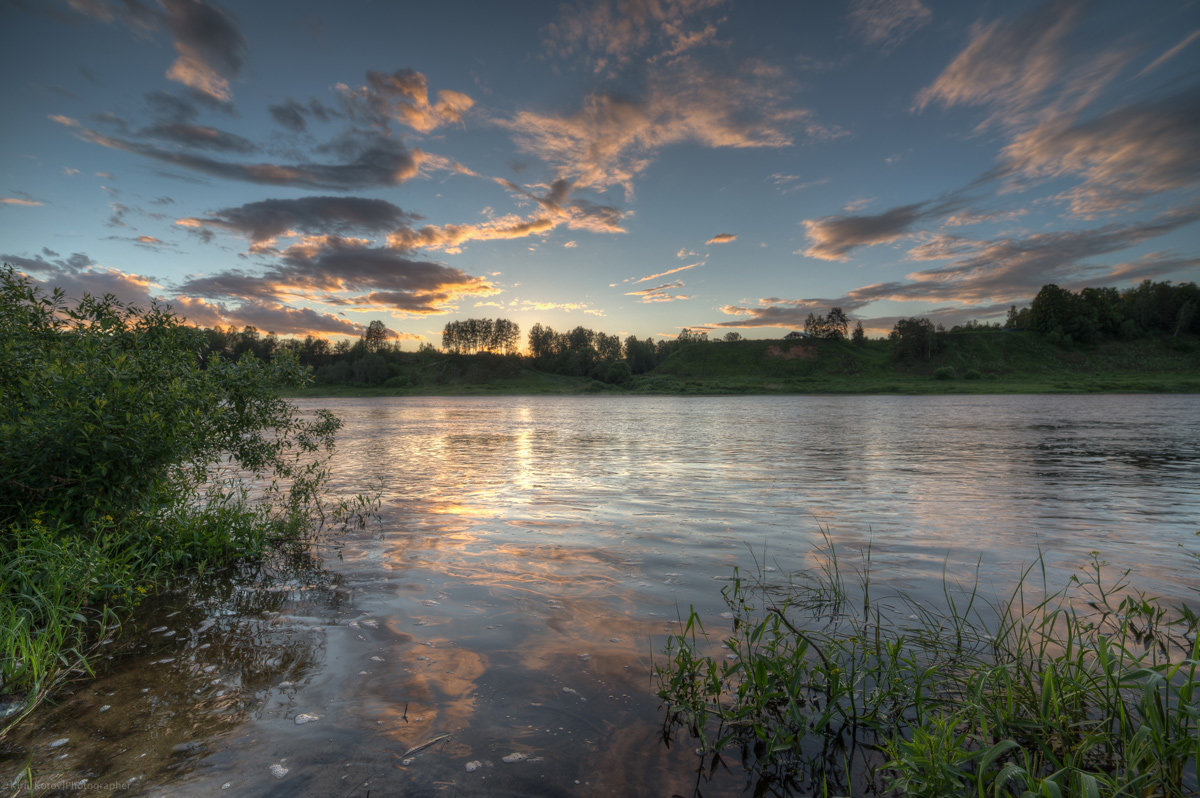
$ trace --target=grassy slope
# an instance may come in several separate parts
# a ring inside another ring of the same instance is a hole
[[[1200,392],[1200,340],[1194,338],[1106,342],[1092,347],[1062,348],[1028,332],[993,332],[950,335],[944,350],[927,361],[897,363],[891,359],[889,345],[882,340],[856,345],[846,342],[791,342],[760,340],[685,345],[654,370],[621,389],[592,380],[533,371],[511,357],[443,358],[409,370],[410,385],[399,387],[348,385],[315,385],[295,396],[461,395],[573,393],[604,391],[644,393],[1031,393],[1062,392]],[[934,372],[943,366],[955,369],[954,379],[935,379]]]
[[[1062,348],[1030,333],[968,333],[949,336],[945,349],[926,361],[895,363],[886,342],[872,341],[860,346],[846,342],[798,342],[747,341],[706,346],[688,346],[673,354],[642,382],[648,390],[719,390],[757,392],[852,393],[969,393],[1131,391],[1200,391],[1200,341],[1164,339],[1131,342],[1111,341],[1089,348]],[[956,377],[944,380],[934,379],[936,369],[952,367]]]

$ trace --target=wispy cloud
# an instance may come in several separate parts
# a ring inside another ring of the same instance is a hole
[[[1154,101],[1122,106],[1091,120],[1059,115],[1019,135],[1002,151],[1006,169],[1026,179],[1078,176],[1082,179],[1081,185],[1065,194],[1075,214],[1083,216],[1120,209],[1136,200],[1200,183],[1200,87],[1191,87],[1183,92]]]
[[[590,93],[579,111],[564,116],[524,110],[495,122],[511,131],[519,148],[542,159],[555,169],[559,178],[572,179],[577,187],[604,190],[614,185],[624,189],[627,197],[632,197],[635,178],[653,162],[659,150],[670,145],[691,141],[711,148],[776,148],[792,145],[798,132],[811,139],[824,139],[840,135],[841,131],[817,123],[812,112],[789,104],[778,73],[750,67],[741,75],[717,75],[687,64],[669,72],[657,72],[648,77],[649,86],[639,98],[603,92]]]
[[[16,197],[0,197],[0,204],[20,206],[41,206],[45,203],[35,200]]]
[[[804,181],[801,176],[781,173],[774,173],[768,178],[783,195],[815,186],[824,185],[829,182],[829,178],[824,178],[811,181]]]
[[[704,265],[706,261],[700,261],[694,263],[674,268],[661,272],[645,276],[635,279],[628,279],[624,282],[642,283],[661,278],[662,277],[688,270]]]
[[[533,300],[514,300],[509,303],[509,307],[521,311],[556,311],[568,313],[578,312],[603,318],[606,314],[602,309],[596,308],[585,302],[560,302]]]
[[[1062,78],[1067,62],[1065,39],[1081,20],[1083,6],[1079,0],[1054,0],[1014,20],[977,24],[972,30],[969,43],[932,84],[921,90],[915,99],[914,108],[919,111],[935,103],[948,107],[959,105],[990,105],[996,109],[989,119],[1009,122],[1044,99],[1049,91]]]
[[[1163,53],[1139,72],[1137,77],[1142,77],[1152,72],[1168,61],[1176,56],[1200,37],[1200,29],[1197,29],[1186,36],[1177,44]]]
[[[558,17],[543,29],[546,47],[559,57],[582,56],[596,73],[624,65],[636,57],[652,60],[674,56],[713,41],[717,30],[713,23],[697,24],[693,17],[722,4],[724,0],[655,0],[651,2],[636,0],[582,0],[572,5],[561,5]]]
[[[706,245],[729,243],[737,240],[737,234],[721,233],[712,237],[705,242]]]
[[[692,298],[691,296],[671,293],[676,289],[685,287],[683,281],[677,280],[649,288],[625,292],[629,296],[637,296],[642,303],[657,303],[684,300]]]
[[[854,0],[849,11],[849,20],[854,31],[867,43],[887,51],[892,49],[932,20],[932,12],[918,0]]]

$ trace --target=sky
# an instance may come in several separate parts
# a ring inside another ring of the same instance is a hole
[[[487,316],[567,330],[579,325],[622,335],[672,337],[684,328],[775,338],[836,305],[876,335],[918,314],[944,324],[1002,318],[1011,304],[1026,305],[1042,285],[1127,287],[1144,280],[1200,281],[1200,6],[1197,2],[848,0],[843,3],[694,0],[580,0],[564,3],[214,2],[210,0],[1,0],[0,259],[44,285],[145,305],[159,300],[198,325],[252,326],[281,335],[359,336],[372,319],[382,320],[403,348],[437,342],[447,321]]]

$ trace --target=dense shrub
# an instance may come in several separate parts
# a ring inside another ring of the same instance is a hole
[[[956,376],[955,368],[948,366],[943,366],[934,370],[932,375],[935,380],[954,380]]]
[[[48,296],[8,266],[0,270],[0,553],[0,692],[42,688],[54,673],[79,661],[90,621],[116,619],[115,611],[179,572],[261,551],[270,540],[295,534],[318,498],[327,453],[340,422],[324,410],[307,420],[277,394],[277,388],[302,386],[308,375],[290,352],[279,352],[266,363],[249,352],[238,360],[208,355],[206,336],[162,308],[139,309],[122,305],[112,297],[86,297],[71,307],[58,289]],[[253,495],[245,478],[258,478]]]

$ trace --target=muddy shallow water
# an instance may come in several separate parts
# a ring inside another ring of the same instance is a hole
[[[334,492],[382,491],[380,517],[366,528],[326,542],[315,555],[198,583],[143,605],[136,631],[95,680],[77,685],[11,735],[0,754],[4,785],[29,763],[39,793],[79,794],[79,789],[153,795],[691,794],[697,783],[695,752],[685,741],[665,746],[651,668],[679,615],[695,604],[712,632],[723,629],[721,587],[734,570],[762,559],[781,571],[809,566],[823,524],[842,551],[854,554],[870,539],[875,579],[919,595],[939,591],[943,572],[970,576],[979,557],[983,591],[1001,593],[1041,545],[1054,577],[1082,567],[1092,550],[1132,572],[1134,583],[1169,599],[1196,599],[1195,566],[1178,549],[1200,545],[1200,396],[1033,397],[452,398],[309,400],[302,407],[328,406],[345,420],[334,461]],[[699,782],[705,794],[739,793],[746,783],[735,769]]]

